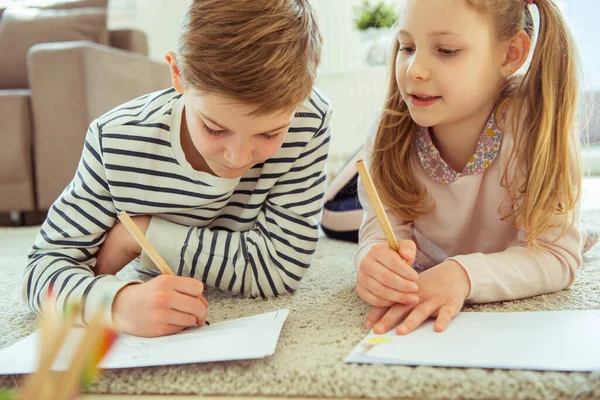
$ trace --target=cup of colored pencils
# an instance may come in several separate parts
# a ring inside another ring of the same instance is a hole
[[[114,345],[118,336],[117,331],[105,321],[104,316],[108,306],[101,307],[91,319],[70,361],[68,369],[63,372],[52,372],[52,367],[64,344],[66,339],[74,325],[75,316],[80,310],[79,304],[71,304],[62,316],[56,310],[56,301],[51,288],[42,306],[42,315],[40,321],[40,346],[38,367],[35,373],[31,374],[20,389],[8,392],[0,392],[0,400],[68,400],[76,398],[78,394],[86,391],[98,376],[100,371],[98,365]]]

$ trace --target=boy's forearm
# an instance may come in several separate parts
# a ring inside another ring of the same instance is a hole
[[[147,238],[163,257],[177,275],[196,278],[208,285],[238,294],[252,297],[256,296],[269,297],[294,291],[308,268],[317,245],[318,231],[316,220],[312,227],[299,227],[295,237],[292,229],[280,228],[277,224],[286,225],[279,216],[267,215],[256,222],[257,228],[242,232],[231,232],[206,228],[189,227],[170,222],[154,216],[147,232]],[[153,268],[153,264],[146,254],[142,251],[141,268]]]
[[[59,311],[64,311],[70,302],[81,302],[82,310],[77,322],[84,323],[97,306],[104,301],[112,301],[116,292],[127,282],[122,282],[113,276],[95,276],[95,257],[105,238],[106,233],[116,222],[116,211],[108,190],[100,148],[97,125],[94,121],[89,128],[79,166],[73,181],[53,204],[29,254],[29,260],[23,277],[22,288],[23,297],[34,312],[41,312],[41,303],[48,292],[48,288],[53,285]]]
[[[79,324],[85,325],[90,317],[95,314],[97,310],[104,306],[110,311],[115,296],[120,289],[134,281],[122,281],[111,275],[96,276],[88,263],[82,262],[59,255],[44,255],[32,261],[27,267],[22,287],[22,297],[32,311],[41,314],[42,304],[48,293],[50,286],[53,285],[53,296],[56,296],[56,305],[58,313],[64,313],[67,309],[68,305],[74,303],[78,304],[82,307],[80,314],[76,316],[75,321]],[[107,312],[104,319],[108,322],[112,322],[111,314]]]

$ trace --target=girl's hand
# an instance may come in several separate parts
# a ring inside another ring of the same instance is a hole
[[[202,282],[193,278],[168,275],[161,275],[143,284],[132,284],[121,289],[117,294],[113,303],[112,315],[117,327],[129,334],[146,337],[153,337],[174,334],[192,325],[204,326],[207,315],[207,309],[199,299],[204,289]]]
[[[394,252],[385,242],[375,245],[363,259],[357,277],[357,292],[367,303],[377,307],[389,307],[396,303],[407,304],[416,304],[420,301],[417,295],[419,287],[416,283],[419,277],[418,273],[411,266],[416,254],[416,246],[412,240],[406,240],[399,243],[399,253]]]
[[[114,275],[133,260],[140,255],[142,251],[141,247],[135,240],[122,223],[117,222],[108,232],[105,240],[96,256],[95,275],[109,274]],[[136,216],[131,218],[145,236],[151,220],[151,216]]]
[[[421,273],[419,280],[419,290],[418,294],[420,301],[418,305],[409,305],[397,304],[390,307],[378,307],[371,309],[364,327],[369,328],[374,325],[374,333],[381,334],[388,332],[392,327],[396,326],[396,332],[401,335],[410,333],[417,328],[430,317],[437,317],[434,327],[435,332],[441,332],[445,330],[450,322],[460,311],[470,292],[470,280],[464,268],[456,262],[449,260]]]

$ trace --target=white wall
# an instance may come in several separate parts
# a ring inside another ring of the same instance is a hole
[[[175,47],[181,20],[191,0],[111,0],[109,14],[109,23],[112,27],[133,26],[145,32],[148,36],[150,57],[156,60],[163,60],[164,52]],[[363,2],[361,0],[312,0],[319,17],[321,30],[324,37],[324,47],[320,72],[325,73],[360,69],[365,65],[361,45],[361,39],[353,24],[354,8]]]
[[[151,58],[158,60],[163,60],[166,50],[175,50],[179,31],[182,18],[192,0],[138,0],[138,27],[145,31],[149,36],[149,54]]]
[[[600,12],[600,1],[596,0],[563,0],[565,4],[564,10],[579,53],[583,75],[583,89],[587,91],[600,91],[600,52],[598,52],[598,37],[600,33],[600,26],[599,22]]]
[[[351,70],[361,68],[364,64],[361,52],[361,45],[360,36],[353,24],[354,7],[362,2],[362,0],[312,0],[318,15],[320,28],[324,38],[322,58],[320,73],[327,73]]]
[[[126,26],[135,27],[145,32],[148,37],[149,49],[149,55],[152,59],[163,62],[165,51],[175,49],[181,21],[185,12],[192,0],[111,0],[109,11],[109,26],[118,27]]]

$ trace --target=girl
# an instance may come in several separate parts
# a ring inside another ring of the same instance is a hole
[[[574,127],[578,81],[574,47],[558,7],[550,0],[405,0],[402,7],[397,39],[393,47],[393,65],[386,104],[374,140],[367,149],[371,172],[400,244],[399,253],[390,250],[362,186],[359,193],[365,212],[355,264],[358,269],[357,290],[360,296],[374,307],[365,325],[382,334],[395,326],[398,334],[408,334],[431,316],[437,316],[434,329],[442,332],[466,302],[479,303],[510,300],[562,290],[573,282],[581,261],[582,238],[577,226],[581,181],[577,139]],[[541,20],[531,63],[523,75],[515,75],[528,58],[535,32],[530,7],[538,8]]]

